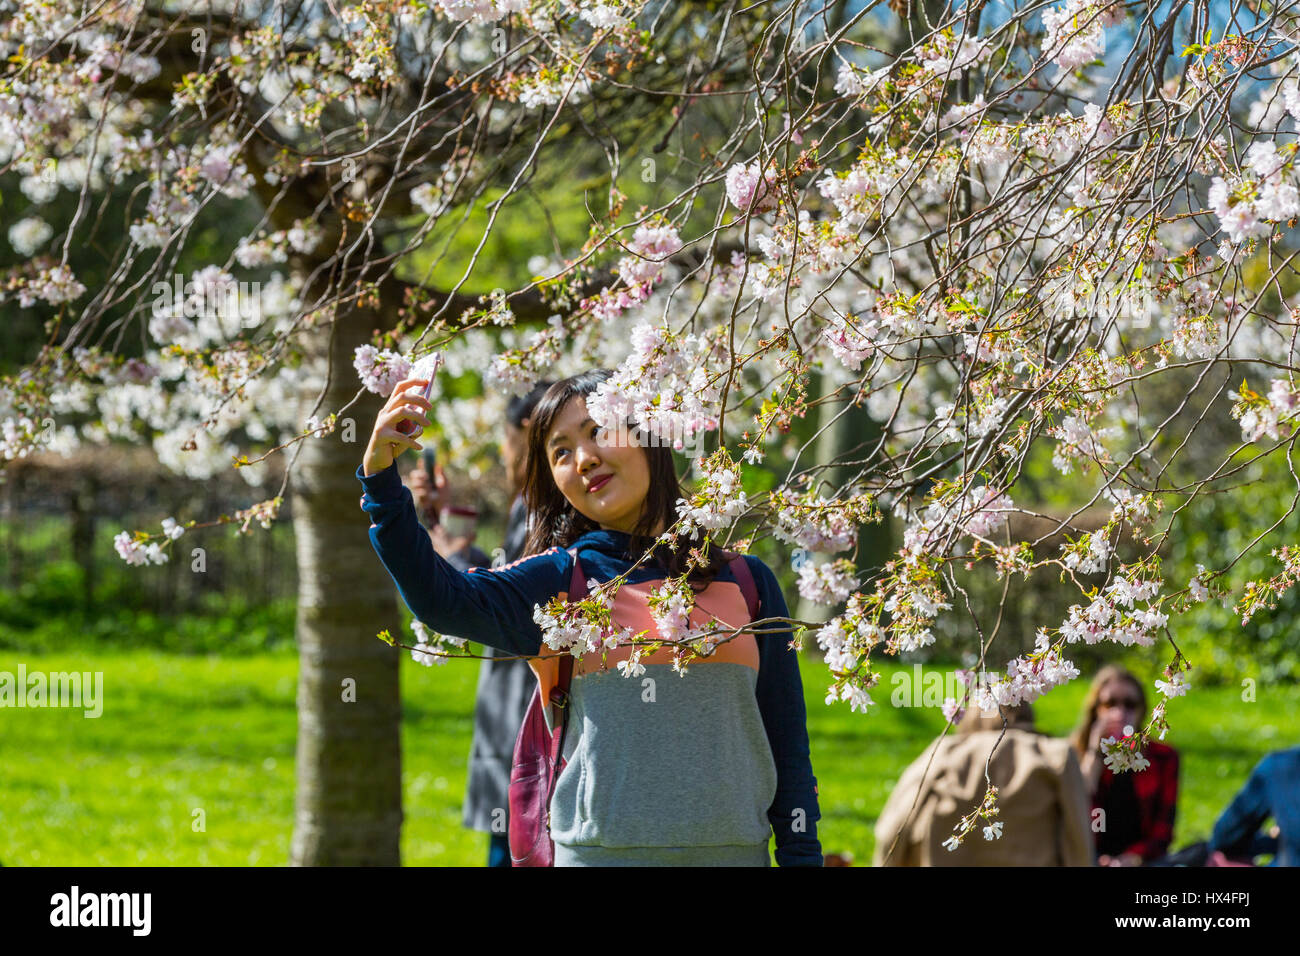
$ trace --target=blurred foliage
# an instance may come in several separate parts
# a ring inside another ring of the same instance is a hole
[[[280,597],[268,601],[215,592],[202,596],[201,609],[182,614],[162,614],[138,607],[138,594],[121,589],[116,600],[105,602],[91,614],[79,607],[83,584],[82,568],[69,560],[45,563],[34,577],[15,590],[0,591],[0,650],[46,653],[64,652],[73,647],[79,652],[113,649],[149,648],[180,654],[248,655],[294,650],[296,599]]]
[[[25,515],[22,521],[2,529],[7,546],[0,562],[0,628],[0,649],[29,652],[149,648],[181,654],[251,654],[294,650],[297,581],[292,526],[279,524],[252,537],[211,531],[203,540],[207,564],[203,574],[192,572],[187,551],[174,550],[164,566],[130,567],[116,554],[111,540],[117,526],[99,525],[96,544],[87,557],[72,553],[66,519],[55,516]],[[87,595],[87,569],[94,575],[93,595]]]
[[[581,136],[567,140],[557,139],[553,148],[537,160],[535,174],[497,209],[496,205],[507,192],[503,187],[487,188],[468,205],[442,216],[418,248],[402,258],[398,266],[399,277],[442,290],[454,289],[468,270],[472,271],[461,292],[484,295],[497,288],[512,291],[523,288],[538,277],[527,266],[533,256],[543,256],[558,264],[577,257],[594,223],[604,223],[610,212],[611,184],[625,195],[618,223],[628,224],[641,206],[657,207],[671,200],[690,183],[674,176],[651,153],[652,144],[624,144],[624,168],[613,184],[603,156]],[[420,227],[425,217],[412,217],[387,243],[390,253],[404,248],[403,233]],[[616,241],[605,244],[596,265],[609,265],[624,253]],[[652,130],[637,126],[637,136],[648,136]],[[629,230],[617,237],[625,242],[632,236]],[[491,232],[483,238],[489,222],[493,223]]]
[[[1300,517],[1295,506],[1300,483],[1293,477],[1289,443],[1255,462],[1233,480],[1233,485],[1196,498],[1179,517],[1179,534],[1172,536],[1165,565],[1166,590],[1179,589],[1196,573],[1198,563],[1213,571],[1226,567],[1244,548],[1252,550],[1233,565],[1222,583],[1239,592],[1246,581],[1269,579],[1283,570],[1281,562],[1269,554],[1274,548],[1300,543]],[[1300,634],[1295,621],[1300,620],[1300,595],[1294,587],[1282,592],[1275,608],[1262,610],[1243,626],[1229,599],[1226,603],[1211,598],[1178,619],[1176,639],[1196,669],[1191,676],[1236,682],[1249,677],[1268,683],[1300,680]],[[1241,455],[1243,462],[1259,452],[1253,447]]]

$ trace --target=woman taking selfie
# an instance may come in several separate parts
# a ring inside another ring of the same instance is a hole
[[[671,646],[642,656],[635,677],[625,677],[616,666],[634,651],[626,645],[586,654],[574,662],[562,756],[566,761],[549,804],[555,866],[632,865],[768,866],[772,833],[778,865],[822,866],[816,781],[811,768],[802,687],[789,629],[770,626],[720,642],[710,655],[691,661],[688,675],[675,672]],[[414,616],[439,633],[481,641],[498,650],[530,658],[544,701],[557,680],[563,653],[546,648],[533,610],[568,592],[576,561],[591,586],[623,575],[676,518],[676,501],[682,497],[670,448],[639,443],[631,429],[610,436],[587,415],[586,399],[612,372],[598,369],[555,383],[538,403],[529,430],[524,496],[534,523],[523,558],[505,567],[459,572],[437,555],[417,519],[411,496],[399,479],[394,456],[421,445],[396,427],[404,420],[428,428],[431,403],[405,390],[427,384],[422,378],[400,382],[378,417],[358,477],[366,491],[361,504],[371,518],[370,539]],[[696,605],[690,624],[703,625],[712,617],[732,628],[770,617],[789,617],[774,574],[759,558],[745,556],[758,596],[757,618],[751,618],[741,585],[715,545],[709,567],[691,573]],[[610,605],[613,624],[657,637],[646,598],[666,577],[684,570],[688,549],[703,542],[692,538],[673,552],[664,546],[627,576]]]

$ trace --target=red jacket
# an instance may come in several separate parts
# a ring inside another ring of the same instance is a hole
[[[1172,838],[1178,787],[1179,756],[1173,748],[1153,740],[1143,749],[1143,754],[1150,762],[1150,766],[1139,772],[1125,771],[1132,774],[1134,790],[1138,806],[1141,838],[1121,851],[1139,855],[1144,863],[1167,854]],[[1107,809],[1107,798],[1115,776],[1110,768],[1103,768],[1092,803],[1093,809]]]

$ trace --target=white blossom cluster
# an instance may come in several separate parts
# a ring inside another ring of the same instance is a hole
[[[437,7],[450,19],[459,21],[464,20],[473,20],[483,22],[491,22],[513,13],[523,12],[529,7],[528,0],[436,0]]]
[[[1154,606],[1138,607],[1137,601],[1150,602],[1159,592],[1163,583],[1159,578],[1132,578],[1119,575],[1102,592],[1096,595],[1088,606],[1074,605],[1069,609],[1068,619],[1061,625],[1060,632],[1070,644],[1081,640],[1090,645],[1107,640],[1126,646],[1136,645],[1149,646],[1155,642],[1155,632],[1167,623],[1168,615],[1161,612]]]
[[[799,568],[798,591],[802,597],[815,603],[834,605],[844,600],[849,596],[857,585],[857,574],[852,562],[847,559],[839,559],[834,561],[821,563],[806,562]]]
[[[1253,442],[1264,436],[1276,441],[1291,434],[1296,417],[1300,410],[1300,390],[1295,389],[1287,379],[1273,379],[1270,383],[1269,393],[1266,399],[1244,389],[1240,392],[1229,392],[1228,396],[1237,403],[1233,409],[1234,417],[1238,417],[1242,430],[1242,441]]]
[[[740,212],[750,214],[760,214],[776,207],[777,197],[774,187],[776,178],[776,168],[770,164],[761,170],[758,161],[747,165],[742,163],[735,164],[728,169],[725,179],[726,192],[729,200]]]
[[[850,598],[844,612],[825,623],[816,633],[817,644],[825,653],[825,661],[831,672],[848,672],[854,670],[866,654],[884,638],[884,632],[879,626],[867,619],[862,596],[857,593]]]
[[[1213,180],[1208,195],[1208,201],[1229,241],[1238,244],[1250,238],[1270,235],[1278,224],[1300,215],[1300,192],[1296,183],[1295,146],[1289,146],[1281,153],[1273,140],[1262,139],[1254,141],[1247,149],[1243,174],[1229,181],[1217,175]]]
[[[1056,649],[1049,647],[1045,632],[1041,631],[1037,634],[1035,650],[1032,654],[1018,657],[1008,662],[1005,676],[995,675],[977,682],[971,692],[972,705],[977,706],[985,713],[997,712],[1000,707],[1013,707],[1023,702],[1032,702],[1054,687],[1062,685],[1078,677],[1081,671],[1071,662],[1062,658]]]
[[[1086,464],[1094,461],[1109,462],[1110,457],[1102,442],[1119,437],[1120,429],[1116,427],[1096,428],[1081,415],[1070,414],[1058,425],[1047,429],[1047,434],[1059,441],[1053,450],[1052,465],[1064,475],[1070,475],[1081,460]]]
[[[593,420],[610,430],[618,430],[626,421],[634,424],[653,440],[681,451],[696,443],[704,432],[716,430],[721,398],[721,384],[712,380],[715,367],[721,369],[719,350],[714,340],[692,334],[678,335],[665,327],[642,324],[631,331],[631,352],[609,378],[600,384],[585,402]]]
[[[354,366],[365,388],[383,396],[390,395],[397,383],[410,377],[411,365],[407,358],[389,349],[379,349],[367,344],[355,348]]]
[[[77,280],[69,267],[61,264],[57,266],[40,270],[37,275],[19,287],[18,294],[19,306],[29,307],[39,300],[43,300],[52,305],[57,305],[77,299],[86,291],[85,285]]]
[[[590,593],[582,602],[554,598],[546,605],[535,605],[533,619],[541,629],[543,644],[555,650],[566,650],[576,658],[605,649],[612,649],[623,643],[633,641],[637,635],[630,627],[616,627],[608,617],[613,598],[613,592],[600,587],[594,579],[589,579]]]
[[[318,245],[324,231],[319,227],[299,218],[289,229],[275,231],[269,234],[260,234],[256,237],[242,237],[237,243],[234,255],[237,262],[245,268],[256,269],[272,264],[286,262],[289,250],[304,254],[311,253]]]
[[[151,542],[147,544],[137,540],[133,534],[125,530],[114,536],[114,549],[128,565],[135,566],[150,564],[162,565],[168,561],[169,556],[162,548],[161,542]],[[175,540],[183,534],[185,529],[169,516],[162,523],[164,535],[170,540]]]
[[[853,516],[846,512],[845,502],[826,498],[810,491],[800,496],[791,496],[779,491],[772,496],[777,506],[776,517],[777,523],[773,530],[776,538],[809,551],[835,553],[853,548],[857,540],[857,525]]]
[[[1101,57],[1105,50],[1105,28],[1120,23],[1126,15],[1123,4],[1100,0],[1069,0],[1064,6],[1044,10],[1042,16],[1046,35],[1043,42],[1043,52],[1064,71],[1072,70]]]
[[[1190,687],[1185,673],[1177,672],[1168,681],[1158,680],[1154,681],[1156,689],[1164,696],[1170,698],[1186,695]]]
[[[1115,773],[1130,771],[1141,771],[1150,766],[1150,762],[1137,748],[1137,740],[1127,741],[1109,735],[1100,742],[1103,753],[1105,766]]]
[[[416,647],[411,650],[411,656],[414,661],[424,666],[442,665],[447,662],[448,648],[462,649],[466,643],[465,639],[431,632],[419,619],[412,619],[411,627],[416,636]]]
[[[526,394],[538,382],[551,373],[560,364],[571,336],[559,313],[549,317],[546,326],[528,333],[521,349],[516,352],[506,352],[493,357],[484,376],[485,385],[490,389],[516,395]]]
[[[11,225],[8,231],[8,240],[10,244],[19,255],[27,257],[32,255],[49,240],[53,233],[52,227],[43,219],[38,216],[28,216]]]
[[[981,484],[969,489],[959,496],[945,501],[933,501],[905,528],[902,552],[910,557],[918,556],[953,537],[965,535],[986,538],[1004,526],[1014,504],[1009,496]]]
[[[694,593],[681,579],[666,579],[663,583],[651,591],[649,605],[651,617],[655,624],[658,638],[669,643],[684,644],[701,639],[704,633],[709,629],[709,625],[697,626],[690,621],[695,607]],[[712,642],[705,639],[708,649],[712,649]]]
[[[702,483],[698,491],[689,499],[678,499],[676,507],[681,533],[689,536],[699,531],[717,531],[728,527],[749,508],[749,504],[742,485],[740,467],[720,452],[702,462]]]
[[[1062,560],[1066,567],[1085,575],[1106,571],[1112,550],[1108,537],[1104,529],[1082,535],[1073,545],[1063,546]]]

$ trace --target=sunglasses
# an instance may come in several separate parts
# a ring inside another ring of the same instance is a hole
[[[1118,699],[1104,699],[1099,702],[1100,707],[1113,708],[1124,708],[1136,710],[1141,706],[1140,701],[1130,697]]]

